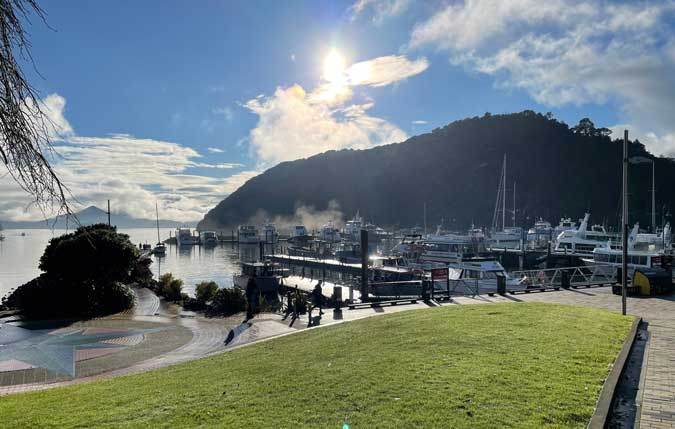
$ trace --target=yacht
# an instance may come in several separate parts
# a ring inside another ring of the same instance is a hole
[[[598,247],[603,247],[609,242],[611,246],[616,246],[620,239],[620,235],[607,232],[603,226],[597,225],[593,225],[589,230],[588,225],[590,214],[586,213],[577,229],[562,231],[556,239],[555,250],[556,253],[572,254],[581,256],[592,257],[594,250]]]
[[[363,220],[358,211],[357,211],[355,215],[351,220],[347,221],[343,230],[344,235],[349,239],[356,241],[360,240],[360,232],[363,227]]]
[[[176,231],[176,238],[178,246],[183,246],[194,245],[198,244],[198,237],[194,235],[192,229],[188,227],[179,227]]]
[[[505,227],[503,230],[492,233],[488,239],[488,243],[491,248],[508,249],[520,249],[523,238],[523,229],[519,227]]]
[[[571,218],[567,217],[569,218],[561,218],[558,225],[553,229],[553,237],[555,238],[559,236],[562,232],[570,230],[575,230],[576,228],[576,223],[571,220]]]
[[[242,244],[258,243],[260,240],[258,236],[258,232],[255,226],[249,225],[240,225],[238,229],[238,242]]]
[[[554,230],[550,222],[544,220],[541,218],[536,221],[533,227],[528,230],[527,235],[527,241],[538,243],[543,242],[547,242],[552,239]]]
[[[278,240],[278,232],[277,232],[275,224],[270,222],[267,222],[264,226],[263,232],[264,236],[264,242],[269,244],[273,244],[277,242]]]
[[[338,229],[334,227],[332,221],[330,221],[322,227],[320,233],[319,238],[324,241],[332,243],[336,243],[341,241],[340,233]]]
[[[159,225],[158,206],[156,201],[156,216],[157,238],[158,238],[156,246],[151,250],[153,254],[160,257],[165,255],[166,253],[166,246],[162,241],[161,242]]]
[[[218,240],[217,233],[214,231],[204,231],[200,233],[200,241],[202,245],[207,246],[214,246],[218,245]]]

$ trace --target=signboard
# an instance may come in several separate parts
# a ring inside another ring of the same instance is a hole
[[[448,268],[433,268],[431,271],[432,281],[441,280],[448,280]]]

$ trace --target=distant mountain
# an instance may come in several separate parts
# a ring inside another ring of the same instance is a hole
[[[516,206],[516,225],[531,226],[539,216],[556,223],[562,215],[580,218],[587,210],[592,213],[592,221],[616,227],[620,219],[622,146],[619,140],[612,140],[607,129],[596,129],[587,117],[573,128],[546,115],[525,111],[520,113],[475,117],[454,122],[427,134],[413,137],[402,143],[386,145],[366,150],[331,151],[304,159],[282,163],[251,179],[212,209],[198,225],[199,229],[227,229],[254,218],[297,215],[298,207],[309,207],[317,211],[332,209],[338,204],[345,219],[358,210],[368,220],[384,226],[405,226],[422,225],[424,204],[430,229],[443,221],[447,227],[459,229],[471,225],[488,226],[492,221],[504,154],[507,158],[507,209],[512,211],[513,187],[517,181]],[[671,192],[675,177],[675,161],[668,158],[655,158],[638,141],[630,144],[631,156],[639,155],[655,160],[658,220],[662,213],[672,212],[675,205],[675,193]],[[651,169],[649,164],[630,166],[630,218],[644,226],[649,226],[651,203]],[[507,224],[513,223],[509,212]]]
[[[66,216],[60,216],[57,218],[51,218],[41,221],[27,221],[21,222],[1,221],[2,224],[5,229],[28,229],[49,228],[58,229],[73,228],[77,225],[74,219]],[[125,214],[111,213],[111,224],[121,228],[152,228],[156,227],[156,220],[134,218]],[[90,206],[74,214],[81,225],[89,225],[97,223],[107,223],[107,212],[95,206]],[[159,219],[159,224],[160,228],[166,228],[175,227],[185,224],[177,221]]]

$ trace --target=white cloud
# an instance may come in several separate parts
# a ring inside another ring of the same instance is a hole
[[[652,131],[646,131],[639,126],[631,124],[620,124],[609,127],[612,131],[612,136],[615,138],[623,138],[624,130],[629,130],[629,139],[632,140],[637,139],[647,147],[649,148],[654,155],[675,158],[675,132],[658,135]]]
[[[234,114],[233,110],[229,107],[223,107],[221,108],[216,108],[212,110],[212,113],[216,115],[220,115],[224,117],[227,122],[231,122],[234,118]]]
[[[648,1],[637,3],[614,3],[606,1],[557,0],[543,2],[532,0],[496,1],[484,0],[467,0],[446,7],[412,30],[408,49],[430,47],[448,52],[452,64],[494,77],[497,87],[526,90],[538,103],[554,106],[613,103],[618,105],[621,121],[640,125],[643,135],[670,136],[675,130],[672,120],[675,115],[675,57],[671,21],[675,10],[675,1]],[[659,137],[645,142],[652,151],[661,152],[659,145],[667,144],[667,137]]]
[[[54,148],[58,154],[51,162],[61,179],[70,189],[77,202],[85,206],[92,204],[101,207],[109,198],[119,210],[137,217],[154,218],[154,201],[159,200],[163,218],[188,221],[198,220],[213,206],[249,178],[256,175],[258,171],[242,171],[225,178],[213,177],[187,173],[192,168],[205,168],[217,170],[239,168],[242,164],[228,163],[213,164],[201,161],[201,155],[193,149],[176,143],[135,137],[127,134],[114,134],[103,137],[77,136],[63,114],[66,102],[63,97],[53,94],[44,99],[42,103],[49,108],[50,119],[60,131],[61,139],[55,141]],[[0,192],[3,196],[0,206],[0,219],[17,220],[40,219],[44,216],[37,208],[29,205],[30,199],[11,178],[0,171]]]
[[[363,149],[382,144],[406,140],[407,134],[385,119],[370,116],[369,112],[375,103],[369,98],[357,103],[349,101],[355,96],[354,89],[358,87],[381,87],[402,81],[427,69],[428,63],[424,57],[412,61],[404,56],[386,56],[331,70],[312,92],[308,93],[298,83],[286,88],[280,87],[269,97],[259,96],[246,102],[243,106],[259,116],[259,124],[250,132],[249,145],[259,158],[261,166],[306,157],[332,149],[336,150],[348,148]]]
[[[207,150],[208,152],[213,153],[224,153],[224,150],[219,148],[212,147],[208,147]]]
[[[414,124],[417,125],[424,125],[428,123],[426,120],[415,120],[411,122]]]
[[[360,14],[365,13],[366,10],[372,10],[372,21],[375,23],[381,23],[386,18],[398,16],[405,12],[414,0],[358,0],[349,8],[352,13],[352,19],[356,19]]]

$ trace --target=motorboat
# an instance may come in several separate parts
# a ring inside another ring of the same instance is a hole
[[[176,238],[178,246],[183,246],[194,245],[198,244],[198,236],[194,235],[192,229],[188,227],[179,227],[176,231]]]
[[[214,246],[218,245],[218,237],[216,232],[214,231],[203,231],[201,232],[200,233],[200,243],[204,246]]]
[[[599,225],[593,225],[589,230],[588,226],[590,214],[586,213],[578,228],[561,232],[556,239],[554,251],[557,253],[592,257],[594,250],[599,247],[605,247],[609,241],[611,247],[615,247],[620,242],[620,235],[607,232],[603,226]]]

